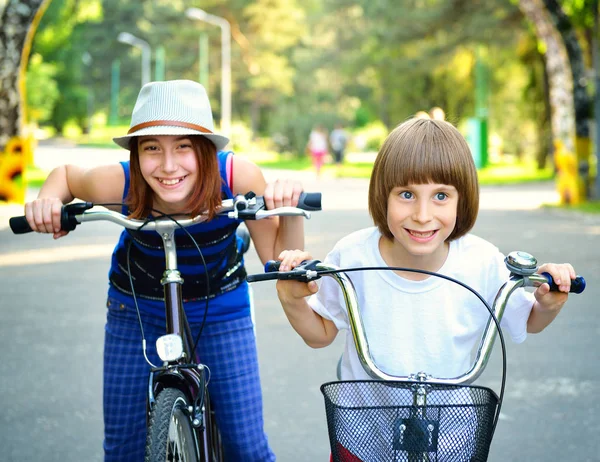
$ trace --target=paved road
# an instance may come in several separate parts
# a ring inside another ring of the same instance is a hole
[[[55,242],[47,236],[33,235],[14,237],[6,227],[7,210],[0,211],[0,265],[1,297],[0,349],[5,372],[0,379],[0,461],[102,461],[101,384],[104,301],[110,250],[119,231],[109,224],[82,227],[65,239]],[[598,325],[600,217],[538,209],[539,204],[556,200],[551,184],[523,187],[483,188],[482,209],[474,232],[496,243],[503,252],[519,249],[533,253],[541,261],[572,261],[589,283],[584,295],[570,299],[568,307],[545,333],[531,337],[522,345],[508,344],[508,380],[502,416],[493,445],[490,461],[599,461],[600,404],[593,393],[599,386],[600,368],[595,351],[600,332]],[[289,326],[276,299],[273,282],[254,284],[262,380],[264,385],[266,429],[280,461],[327,461],[328,443],[320,384],[334,378],[335,365],[342,346],[339,339],[329,348],[318,350],[307,348]],[[308,189],[324,192],[324,209],[306,223],[307,247],[321,258],[343,234],[371,224],[366,209],[367,181],[323,179],[317,181],[309,173],[302,177]],[[496,351],[481,383],[497,389],[501,365]],[[250,273],[262,270],[252,251],[248,263]],[[74,150],[68,154],[82,162],[92,151]],[[93,154],[109,162],[116,152]],[[269,177],[280,176],[282,172],[266,172]]]

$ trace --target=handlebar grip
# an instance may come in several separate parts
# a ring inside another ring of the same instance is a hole
[[[61,230],[68,231],[72,231],[79,223],[76,218],[76,215],[81,214],[95,205],[90,202],[77,202],[64,205],[62,206],[61,213]],[[22,234],[32,232],[32,230],[27,221],[25,216],[18,216],[9,218],[9,225],[14,234]]]
[[[17,216],[9,218],[9,223],[10,227],[14,234],[23,234],[28,233],[33,231],[29,225],[27,221],[25,216]]]
[[[569,292],[579,294],[585,290],[586,286],[586,282],[583,277],[578,275],[575,279],[571,280],[571,286]],[[541,274],[547,279],[550,286],[550,291],[558,291],[558,286],[554,282],[552,277],[549,273],[545,272]]]
[[[320,192],[316,192],[310,193],[302,192],[299,198],[297,208],[309,211],[321,211],[321,199],[322,195]]]
[[[273,280],[278,279],[278,273],[281,261],[275,260],[270,260],[265,263],[264,268],[264,273],[249,275],[246,278],[248,282],[257,282],[269,280]]]
[[[277,272],[271,272],[269,273],[262,273],[247,275],[246,280],[249,282],[257,282],[271,280],[275,280],[279,279],[279,273]]]
[[[270,260],[265,263],[264,268],[265,273],[270,273],[279,271],[280,265],[281,265],[281,261],[277,260]]]

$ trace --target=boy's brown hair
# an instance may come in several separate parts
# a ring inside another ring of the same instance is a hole
[[[221,205],[222,199],[221,190],[222,180],[220,174],[215,145],[205,137],[192,135],[188,136],[197,155],[199,178],[186,206],[186,212],[193,216],[206,212],[211,220],[215,216],[217,208]],[[150,215],[153,204],[153,191],[143,178],[139,164],[139,158],[138,137],[133,137],[130,141],[130,185],[128,194],[125,201],[130,211],[130,218],[145,219]]]
[[[457,220],[455,228],[446,241],[451,241],[463,236],[474,226],[479,208],[479,190],[477,172],[469,147],[464,138],[454,126],[446,121],[426,119],[409,119],[395,128],[387,137],[377,155],[370,180],[368,204],[370,213],[375,224],[383,235],[390,240],[394,238],[387,224],[387,208],[389,195],[393,188],[406,185],[432,183],[452,185],[458,190]]]

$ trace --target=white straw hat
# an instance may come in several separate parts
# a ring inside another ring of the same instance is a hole
[[[201,135],[212,141],[218,150],[222,149],[230,142],[227,137],[214,133],[213,118],[209,100],[205,89],[201,84],[188,80],[174,80],[166,81],[152,82],[142,86],[132,113],[130,128],[126,136],[113,138],[114,142],[125,149],[129,149],[129,142],[132,137],[151,135]]]

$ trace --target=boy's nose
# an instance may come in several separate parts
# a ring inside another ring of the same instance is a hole
[[[417,222],[427,222],[431,220],[431,214],[430,205],[426,202],[419,202],[415,205],[415,209],[413,215],[413,219]]]

